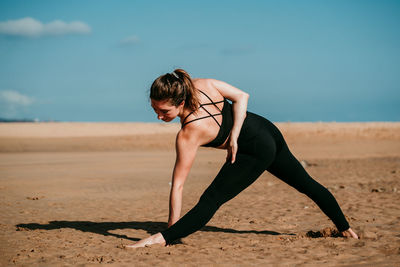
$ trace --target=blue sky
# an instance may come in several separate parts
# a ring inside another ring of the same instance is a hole
[[[92,1],[1,1],[0,3],[0,118],[38,118],[42,120],[81,121],[158,121],[148,102],[148,89],[155,78],[178,67],[186,69],[193,77],[213,78],[225,81],[250,93],[248,109],[264,116],[273,121],[400,121],[400,1],[337,0],[333,1],[109,1],[102,0]]]

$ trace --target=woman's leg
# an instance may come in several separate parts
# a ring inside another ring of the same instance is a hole
[[[202,228],[213,216],[220,206],[234,197],[254,182],[265,170],[265,159],[261,160],[249,155],[238,153],[234,164],[226,162],[212,183],[204,192],[196,206],[192,209],[172,226],[161,233],[168,244],[175,240],[186,236]],[[273,160],[273,153],[271,153],[270,162]]]
[[[271,173],[294,188],[310,197],[320,208],[334,223],[339,231],[341,232],[349,229],[349,224],[333,195],[323,186],[310,177],[310,176],[299,162],[292,154],[286,144],[284,143],[282,149],[278,154],[274,161],[267,169]]]

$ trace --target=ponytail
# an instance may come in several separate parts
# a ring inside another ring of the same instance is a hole
[[[190,76],[185,70],[181,69],[175,69],[172,73],[168,73],[157,78],[153,83],[150,90],[150,98],[156,100],[163,100],[170,99],[171,104],[177,106],[183,102],[181,101],[185,101],[184,107],[191,111],[195,111],[199,105],[199,100],[194,87],[192,80]]]

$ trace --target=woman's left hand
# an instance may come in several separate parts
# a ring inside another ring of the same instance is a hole
[[[232,164],[234,163],[236,159],[236,155],[238,148],[237,140],[235,138],[231,138],[229,142],[229,144],[227,150],[227,161],[230,160]]]

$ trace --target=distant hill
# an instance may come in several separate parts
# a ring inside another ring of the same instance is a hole
[[[9,122],[38,122],[38,120],[36,119],[12,119],[0,118],[0,123]]]

